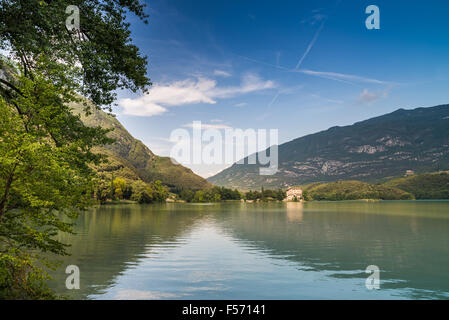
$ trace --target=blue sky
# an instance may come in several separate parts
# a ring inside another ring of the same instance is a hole
[[[279,143],[338,125],[346,125],[390,112],[400,108],[411,108],[449,103],[449,28],[447,21],[449,1],[423,1],[381,0],[363,1],[346,0],[306,1],[156,0],[148,2],[149,24],[145,25],[130,16],[133,42],[149,57],[149,74],[154,85],[147,96],[125,92],[119,94],[119,106],[115,110],[119,119],[131,133],[150,147],[158,155],[169,155],[172,144],[168,140],[172,131],[195,121],[221,128],[279,129]],[[380,30],[368,30],[365,26],[365,7],[374,4],[380,8]],[[204,177],[220,171],[224,166],[192,166],[193,170]]]

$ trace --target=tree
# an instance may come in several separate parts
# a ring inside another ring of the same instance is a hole
[[[131,197],[132,200],[136,201],[141,204],[144,203],[149,203],[153,202],[153,191],[147,184],[142,181],[137,181],[132,184],[133,193]]]
[[[31,0],[27,1],[17,0],[3,0],[0,9],[0,48],[11,52],[12,57],[16,59],[22,67],[25,76],[32,78],[36,68],[36,63],[42,55],[52,57],[51,62],[55,65],[64,66],[67,71],[61,75],[66,79],[70,78],[79,85],[79,92],[98,106],[109,106],[115,99],[117,89],[144,90],[151,84],[146,74],[147,58],[141,55],[138,48],[131,43],[129,24],[126,20],[126,11],[133,13],[146,24],[148,16],[144,12],[144,5],[138,0],[128,0],[124,1],[114,0]],[[79,28],[69,30],[66,25],[67,14],[65,9],[70,5],[75,6],[79,9],[80,21]],[[9,81],[1,80],[7,87],[14,90],[15,85]]]
[[[127,194],[128,189],[127,184],[125,180],[121,178],[115,178],[113,181],[113,186],[114,194],[120,199],[124,199]]]
[[[185,189],[181,191],[179,195],[181,199],[186,201],[187,202],[192,202],[194,198],[195,194],[195,192],[191,191],[193,190]]]
[[[106,137],[107,130],[85,127],[78,116],[71,114],[70,103],[83,103],[86,113],[92,108],[109,108],[115,99],[116,89],[146,90],[151,83],[146,74],[146,57],[141,56],[138,48],[131,44],[129,25],[125,20],[128,11],[145,22],[147,17],[139,0],[93,0],[89,1],[75,0],[2,0],[0,8],[0,49],[8,51],[11,60],[1,59],[0,96],[0,298],[50,298],[55,297],[45,285],[46,275],[38,263],[50,264],[39,255],[39,251],[66,254],[66,245],[53,239],[58,232],[71,232],[71,223],[80,210],[86,209],[91,203],[91,197],[95,189],[96,177],[91,165],[98,165],[105,158],[91,151],[93,147],[113,142]],[[69,30],[65,24],[67,16],[65,12],[68,5],[74,5],[79,8],[81,24],[78,29]]]
[[[104,180],[100,179],[98,183],[97,182],[96,190],[94,194],[95,198],[102,204],[105,204],[110,195],[110,189],[108,184]]]
[[[306,201],[311,201],[312,199],[308,191],[306,190],[304,190],[303,193],[303,199]]]
[[[163,186],[161,181],[159,180],[157,180],[151,184],[151,187],[153,191],[153,197],[154,201],[159,202],[165,202],[169,195],[168,191],[165,186]]]
[[[203,203],[201,202],[206,202],[205,195],[204,191],[200,190],[198,190],[195,194],[194,198],[194,202]]]
[[[286,191],[285,191],[281,189],[280,189],[276,192],[276,196],[275,198],[279,201],[283,201],[286,197]]]
[[[101,157],[85,151],[88,146],[108,142],[101,138],[101,129],[79,128],[79,138],[67,144],[58,145],[42,132],[38,126],[33,125],[32,119],[24,123],[23,118],[1,98],[0,105],[0,253],[0,296],[7,298],[37,298],[41,296],[48,297],[48,293],[44,288],[45,274],[36,266],[38,261],[45,263],[35,252],[40,251],[65,254],[65,245],[53,239],[58,231],[71,232],[71,224],[64,221],[64,216],[74,219],[79,211],[85,209],[90,203],[95,176],[87,164],[100,162]],[[20,98],[20,106],[30,106],[38,108],[41,113],[47,113],[53,106],[35,100],[32,95],[30,99]],[[34,88],[46,89],[34,82]],[[49,87],[51,92],[58,92],[55,88]],[[23,92],[27,92],[27,87],[20,87]],[[67,120],[76,120],[67,116]]]

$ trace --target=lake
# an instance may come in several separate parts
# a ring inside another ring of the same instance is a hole
[[[60,234],[59,240],[72,244],[70,257],[63,258],[63,265],[55,272],[50,273],[55,279],[49,283],[58,292],[77,299],[449,299],[449,201],[386,201],[380,202],[239,203],[195,204],[171,203],[156,205],[111,205],[93,209],[79,217],[75,227],[76,235]],[[65,285],[65,269],[66,265],[77,265],[80,270],[80,290],[66,290]],[[369,275],[365,271],[369,265],[379,266],[380,289],[368,290],[364,282]]]

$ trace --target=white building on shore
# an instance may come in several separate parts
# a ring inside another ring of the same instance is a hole
[[[296,199],[299,201],[303,199],[303,191],[301,188],[297,187],[292,187],[288,189],[286,193],[287,196],[285,200],[288,201],[293,201]]]

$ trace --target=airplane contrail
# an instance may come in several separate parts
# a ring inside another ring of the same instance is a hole
[[[294,70],[298,70],[302,64],[304,60],[307,56],[313,47],[319,36],[325,24],[327,17],[326,17],[321,24],[319,28],[312,39],[303,55],[299,60]],[[278,92],[274,97],[268,106],[268,108],[272,108],[271,107],[280,95],[280,92]]]
[[[309,44],[306,50],[303,55],[298,62],[295,68],[296,70],[300,67],[302,63],[309,53],[313,47],[321,32],[323,28],[326,21],[326,19],[324,19],[319,28],[315,34],[312,40]]]

